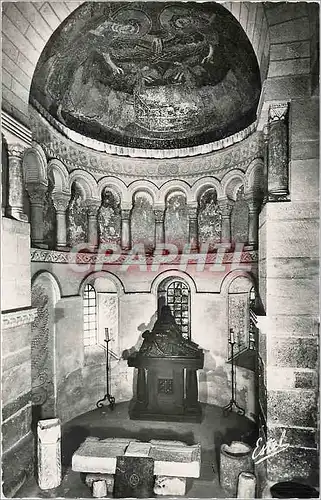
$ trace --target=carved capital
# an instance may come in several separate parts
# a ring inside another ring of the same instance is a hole
[[[281,103],[271,104],[269,110],[269,122],[275,122],[285,120],[288,110],[289,106],[289,102],[285,102]]]
[[[122,221],[129,221],[130,217],[131,210],[127,209],[121,209],[121,217]]]
[[[43,205],[45,199],[45,195],[47,191],[47,186],[43,184],[31,183],[27,183],[26,187],[29,197],[31,205]]]
[[[223,218],[227,218],[230,217],[231,212],[234,205],[234,202],[228,199],[222,199],[217,201]]]
[[[164,209],[154,209],[154,214],[156,223],[163,223],[164,221],[165,212]]]
[[[53,203],[57,213],[64,213],[66,210],[68,206],[70,199],[70,195],[66,193],[53,193],[52,196]]]
[[[86,200],[86,203],[87,213],[89,217],[96,217],[101,204],[99,201],[100,200]]]
[[[20,144],[8,144],[8,153],[9,159],[14,158],[16,158],[22,161],[22,159],[25,149],[25,147]]]

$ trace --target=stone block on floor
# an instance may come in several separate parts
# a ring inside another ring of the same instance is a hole
[[[239,474],[243,472],[253,472],[252,448],[246,444],[241,442],[236,441],[231,443],[231,445],[224,444],[221,446],[220,461],[220,483],[222,487],[230,496],[235,497],[237,493],[237,487]]]
[[[155,475],[159,476],[182,477],[192,477],[197,478],[200,476],[201,454],[201,448],[200,444],[189,446],[185,445],[176,445],[171,447],[166,445],[164,446],[160,445],[152,446],[149,456],[153,458],[155,461],[154,467]]]
[[[107,489],[105,481],[101,480],[97,480],[93,482],[93,487],[92,485],[93,491],[92,491],[94,499],[95,498],[101,498],[106,496],[107,494]]]
[[[151,444],[149,443],[133,441],[134,442],[130,442],[126,450],[125,455],[125,456],[148,457],[151,449]]]
[[[186,477],[176,477],[160,476],[156,476],[155,480],[154,489],[154,494],[159,495],[184,496],[186,491]]]
[[[93,472],[109,474],[114,474],[116,469],[116,457],[124,455],[126,449],[129,442],[129,440],[100,440],[97,438],[89,437],[82,444],[74,454],[72,458],[72,470],[79,472]]]
[[[91,488],[92,488],[94,482],[97,481],[104,481],[106,484],[107,490],[107,494],[112,497],[114,486],[114,475],[110,474],[97,474],[93,473],[91,474],[87,474],[85,480],[86,485]]]

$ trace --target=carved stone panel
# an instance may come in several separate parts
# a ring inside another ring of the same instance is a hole
[[[209,252],[214,250],[215,243],[220,242],[221,236],[221,212],[217,202],[217,195],[215,189],[211,188],[205,191],[201,196],[199,200],[198,223],[198,227],[199,247],[203,244],[208,244]]]
[[[121,225],[121,220],[120,201],[116,195],[112,191],[105,189],[102,196],[102,203],[99,209],[98,214],[98,230],[99,242],[100,244],[107,243],[111,242],[120,245]]]
[[[234,355],[248,347],[248,307],[249,309],[248,300],[248,293],[236,293],[234,294],[229,294],[228,301],[228,307],[229,329],[233,329],[234,333],[235,342],[234,349]],[[231,353],[229,351],[228,356],[230,357]]]
[[[166,201],[165,222],[165,242],[176,245],[179,250],[183,249],[184,245],[188,243],[189,239],[189,229],[188,210],[185,195],[179,192],[174,192],[168,196]]]
[[[237,243],[248,243],[249,217],[249,209],[247,201],[244,198],[244,188],[245,187],[241,186],[238,191],[236,196],[236,200],[231,213],[231,230],[232,242]]]
[[[31,332],[32,336],[31,345],[31,368],[32,390],[32,404],[41,407],[41,417],[51,417],[54,413],[55,404],[53,376],[54,350],[52,330],[53,328],[52,320],[53,302],[45,287],[39,284],[32,286],[31,298],[32,306],[37,309],[37,315],[31,326]]]
[[[140,192],[135,196],[133,208],[131,214],[131,236],[132,246],[136,244],[144,244],[146,253],[152,253],[155,245],[155,216],[153,211],[152,200],[150,196],[146,193]]]
[[[73,184],[70,202],[67,211],[67,240],[70,247],[77,244],[87,242],[87,214],[85,205],[84,201],[84,197],[79,187],[75,184]]]

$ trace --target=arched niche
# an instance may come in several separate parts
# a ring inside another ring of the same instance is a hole
[[[198,237],[199,247],[206,246],[208,245],[208,251],[211,252],[215,249],[215,245],[221,241],[221,213],[220,208],[217,202],[217,193],[215,187],[207,187],[200,192],[198,198]]]
[[[231,235],[233,243],[241,243],[245,244],[248,242],[249,220],[249,209],[248,204],[244,196],[244,185],[238,185],[234,195],[234,200],[235,200],[231,214]]]
[[[119,357],[119,300],[120,296],[123,292],[123,288],[121,282],[114,276],[107,272],[102,273],[96,273],[87,277],[81,287],[81,293],[83,297],[86,285],[90,285],[94,288],[96,301],[95,303],[96,309],[95,313],[96,317],[96,344],[105,346],[105,339],[108,337],[110,341],[109,346],[110,351],[115,357]],[[108,329],[108,334],[105,330]]]
[[[98,232],[99,244],[110,243],[114,243],[120,246],[121,236],[121,217],[120,198],[116,191],[108,187],[105,187],[102,192],[101,197],[101,205],[98,211]]]
[[[164,221],[165,235],[165,241],[166,243],[175,245],[178,249],[178,251],[182,251],[189,239],[189,224],[187,203],[186,196],[183,192],[176,190],[178,191],[173,191],[167,195],[165,202],[165,217]]]
[[[131,211],[131,238],[132,246],[140,244],[143,244],[145,249],[145,253],[150,254],[153,252],[155,245],[155,216],[153,210],[153,200],[150,194],[141,190],[134,193],[133,198],[133,207]]]
[[[35,424],[39,419],[55,417],[57,412],[57,404],[56,397],[57,391],[56,364],[55,311],[55,307],[60,298],[60,289],[58,284],[54,277],[48,272],[42,272],[33,279],[31,290],[31,306],[37,309],[37,315],[31,326],[31,395],[33,418]]]
[[[67,219],[67,241],[69,246],[71,247],[80,243],[83,243],[87,241],[87,234],[88,230],[87,225],[87,212],[85,206],[85,195],[84,191],[82,187],[79,183],[75,181],[71,187],[71,194],[70,201],[68,206],[66,215]]]
[[[228,284],[228,330],[230,335],[232,329],[235,342],[234,349],[234,355],[243,352],[250,348],[251,341],[250,334],[250,309],[251,301],[253,298],[254,281],[251,277],[246,275],[241,276],[237,276]],[[230,345],[228,345],[228,357],[231,357]]]

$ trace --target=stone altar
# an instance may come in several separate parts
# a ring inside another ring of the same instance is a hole
[[[137,381],[137,396],[132,401],[129,412],[131,419],[179,421],[200,422],[202,417],[201,407],[198,401],[198,391],[197,370],[203,368],[204,362],[204,354],[197,344],[183,337],[168,305],[163,307],[151,333],[148,329],[143,334],[143,343],[139,351],[128,358],[128,366],[138,368]]]
[[[72,470],[86,474],[86,484],[93,488],[95,482],[105,480],[108,496],[112,496],[114,485],[114,477],[117,465],[117,457],[148,457],[153,460],[154,493],[162,495],[174,494],[177,496],[185,494],[186,478],[199,478],[201,463],[201,445],[197,444],[190,446],[180,441],[152,440],[146,443],[124,438],[109,438],[101,440],[96,437],[88,437],[75,452],[72,458]]]

